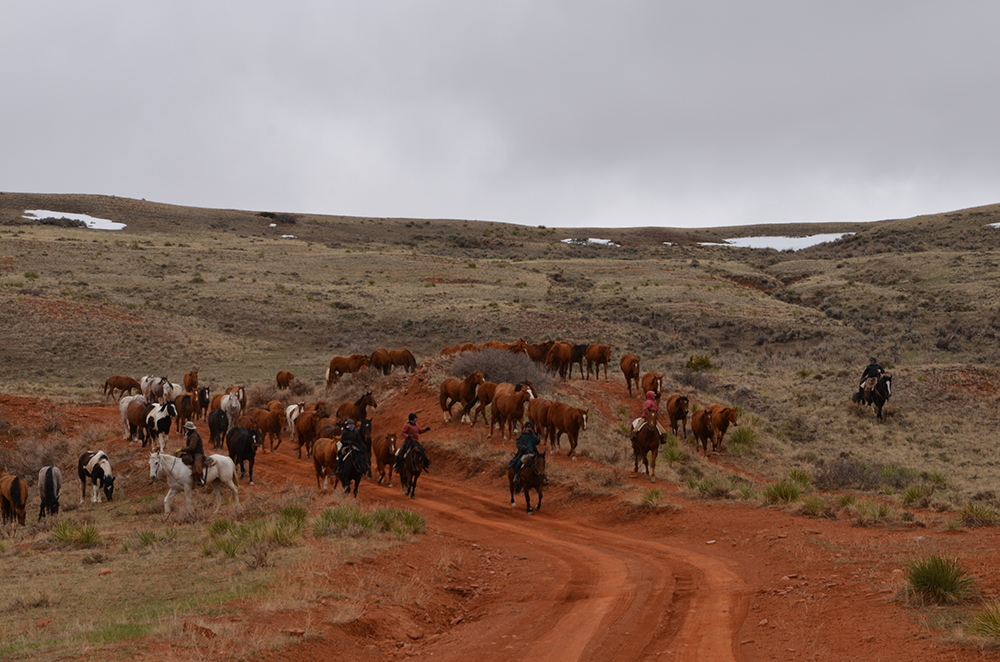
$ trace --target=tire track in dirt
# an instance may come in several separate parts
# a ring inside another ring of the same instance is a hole
[[[482,656],[492,660],[544,659],[559,662],[583,660],[739,660],[734,640],[746,612],[745,586],[737,572],[723,561],[687,549],[580,522],[562,512],[557,519],[541,511],[529,519],[520,507],[513,509],[493,495],[438,475],[423,475],[416,500],[403,497],[397,488],[385,489],[366,482],[361,493],[378,490],[378,498],[424,513],[431,528],[455,537],[504,550],[531,565],[532,584],[508,595],[510,611],[456,626],[436,641],[421,648],[421,655],[433,653],[436,659],[468,659]],[[273,471],[307,486],[313,481],[312,465],[283,455],[269,456],[260,466],[262,478]]]

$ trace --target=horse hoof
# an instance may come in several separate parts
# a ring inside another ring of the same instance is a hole
[[[252,481],[249,482],[250,485],[254,485],[255,483]]]
[[[533,511],[529,510],[528,512],[527,510],[527,515],[532,516],[534,514]]]

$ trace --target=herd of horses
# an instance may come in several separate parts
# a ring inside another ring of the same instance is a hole
[[[106,379],[104,395],[117,399],[126,440],[159,444],[149,457],[150,478],[167,480],[170,490],[164,500],[164,511],[170,513],[170,500],[183,490],[188,501],[194,480],[189,466],[164,451],[174,423],[179,434],[184,422],[206,419],[213,451],[225,447],[229,455],[213,454],[206,457],[206,483],[214,488],[218,508],[222,501],[220,486],[228,486],[239,504],[235,467],[243,477],[247,462],[252,485],[255,452],[269,439],[272,455],[282,442],[282,432],[287,429],[300,459],[304,447],[315,468],[318,490],[327,491],[331,480],[356,496],[362,478],[372,476],[372,461],[378,473],[378,483],[390,486],[399,448],[395,434],[383,433],[372,437],[372,417],[378,405],[370,391],[339,405],[331,417],[325,400],[287,405],[277,399],[261,407],[247,407],[245,386],[232,386],[213,396],[209,387],[199,384],[197,370],[185,374],[182,384],[174,384],[165,377],[147,375],[138,380],[118,374]],[[545,449],[559,451],[563,434],[569,442],[568,456],[575,460],[580,432],[587,430],[589,410],[540,397],[532,382],[504,383],[488,382],[482,371],[474,371],[462,378],[450,376],[440,383],[439,402],[445,424],[453,420],[454,406],[461,406],[461,420],[473,427],[480,418],[489,425],[488,439],[498,430],[502,439],[512,439],[526,420],[532,423],[543,445],[537,455],[525,457],[518,482],[509,469],[512,506],[516,484],[524,492],[528,513],[532,512],[529,490],[534,488],[538,498],[535,509],[540,508],[545,480]],[[688,441],[688,418],[695,447],[707,456],[710,443],[714,452],[723,452],[725,432],[739,421],[736,408],[722,405],[696,406],[682,393],[669,394],[663,411],[653,411],[633,424],[632,447],[636,474],[640,460],[653,483],[659,447],[666,442],[661,425],[667,425],[676,438]],[[601,365],[607,381],[611,346],[554,341],[532,344],[522,339],[515,342],[468,343],[442,349],[443,356],[487,349],[523,353],[562,379],[572,379],[575,365],[582,379],[599,378]],[[370,367],[388,375],[395,366],[413,373],[418,364],[410,351],[378,349],[372,353],[333,357],[326,374],[327,388],[344,376]],[[89,480],[93,502],[99,502],[101,492],[111,501],[115,475],[105,452],[84,452],[77,465],[85,499]],[[654,372],[642,373],[639,356],[626,352],[619,361],[629,396],[652,394],[659,408],[663,391],[663,376]],[[0,509],[4,521],[24,523],[29,484],[21,477],[0,475]],[[49,466],[39,472],[40,516],[57,513],[62,478],[58,468]],[[414,498],[417,479],[431,464],[422,449],[415,446],[399,463],[399,478],[405,493]],[[874,407],[878,420],[891,393],[891,376],[884,375],[855,396],[853,401]],[[348,418],[357,422],[364,448],[343,450],[339,440]],[[296,378],[284,369],[274,379],[279,389],[288,389]]]

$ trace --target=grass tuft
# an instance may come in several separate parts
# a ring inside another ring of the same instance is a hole
[[[788,480],[782,480],[768,485],[764,491],[766,500],[770,503],[792,503],[800,498],[802,490],[801,486],[796,482]]]
[[[954,603],[971,597],[974,592],[973,578],[958,564],[957,560],[933,555],[926,559],[911,561],[908,565],[905,573],[908,584],[907,589],[911,596],[923,602],[938,604]]]
[[[966,628],[967,631],[977,635],[993,639],[1000,639],[1000,601],[995,600],[990,603],[982,610],[974,615],[972,621]]]
[[[970,501],[966,502],[959,513],[959,518],[963,525],[974,528],[996,525],[998,517],[998,511],[994,506]]]

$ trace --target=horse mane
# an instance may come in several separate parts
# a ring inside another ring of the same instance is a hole
[[[367,396],[363,395],[353,404],[356,406],[360,406],[365,398]]]

